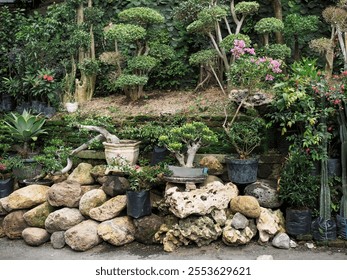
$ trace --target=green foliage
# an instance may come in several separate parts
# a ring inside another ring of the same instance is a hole
[[[68,148],[62,139],[50,139],[45,145],[43,149],[40,153],[40,155],[34,157],[34,161],[35,160],[41,165],[44,172],[48,174],[53,174],[58,171],[62,170],[67,164],[67,159],[69,155],[72,150],[69,146]]]
[[[291,50],[287,45],[283,44],[271,44],[263,47],[263,48],[258,51],[258,55],[260,55],[274,58],[275,59],[285,60],[285,59],[290,57],[291,55]]]
[[[238,14],[242,14],[247,15],[255,13],[258,11],[260,6],[259,3],[258,3],[254,1],[248,2],[243,1],[238,3],[235,6],[235,13]]]
[[[205,49],[207,50],[203,50],[191,55],[189,59],[189,63],[193,65],[208,64],[213,64],[213,61],[218,57],[217,53],[215,49]]]
[[[319,20],[318,16],[304,16],[297,14],[290,14],[285,18],[284,23],[284,34],[287,36],[300,35],[298,36],[303,37],[303,35],[308,33],[317,31],[318,27]]]
[[[319,177],[312,175],[313,168],[313,163],[310,158],[300,146],[292,146],[288,157],[282,170],[279,185],[279,198],[284,201],[286,205],[296,208],[305,208],[316,209],[318,204],[319,190],[320,188]]]
[[[118,24],[112,25],[110,29],[105,34],[107,38],[114,40],[121,43],[129,43],[142,39],[146,36],[146,30],[142,27],[137,25],[131,24],[125,24],[122,23]]]
[[[250,120],[243,120],[234,122],[231,127],[227,128],[227,135],[232,146],[234,147],[238,154],[240,159],[246,159],[250,156],[254,149],[260,146],[265,134],[265,122],[262,118],[254,117]]]
[[[118,14],[119,19],[124,22],[129,22],[147,27],[149,25],[159,24],[164,23],[164,17],[159,13],[153,9],[144,7],[136,7],[134,8],[130,8],[123,11]]]
[[[175,19],[179,21],[184,23],[185,25],[189,25],[189,24],[197,19],[198,15],[199,12],[208,7],[210,1],[208,0],[190,0],[186,1],[183,1],[179,3],[178,7],[174,7],[174,15]]]
[[[4,124],[5,124],[11,136],[15,139],[24,144],[22,152],[23,156],[27,156],[29,152],[29,148],[28,145],[30,141],[36,141],[40,135],[44,134],[47,132],[42,128],[45,122],[45,118],[40,118],[39,115],[33,115],[25,109],[21,115],[15,113],[11,113],[5,116]]]
[[[254,27],[255,31],[260,34],[270,33],[275,32],[281,31],[284,29],[284,25],[282,21],[276,18],[262,18],[262,19],[258,21]]]
[[[159,137],[159,143],[167,147],[170,151],[175,152],[183,152],[186,150],[187,146],[191,146],[198,143],[202,146],[208,145],[211,143],[217,142],[217,137],[215,133],[207,127],[204,123],[200,122],[194,122],[190,123],[187,123],[183,125],[178,127],[174,127],[169,130],[168,133]]]
[[[98,73],[100,68],[100,63],[98,60],[94,59],[83,59],[83,61],[82,62],[78,64],[78,68],[83,71],[87,76],[92,75]]]
[[[158,63],[158,60],[155,58],[150,56],[146,56],[142,55],[143,56],[137,56],[132,58],[128,60],[128,69],[133,72],[137,71],[138,70],[142,72],[147,73],[153,69]]]
[[[115,82],[114,80],[113,86],[116,88],[130,88],[138,86],[142,86],[146,84],[148,80],[148,77],[144,76],[139,76],[131,74],[121,74]]]

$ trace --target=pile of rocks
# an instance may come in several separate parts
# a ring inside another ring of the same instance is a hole
[[[116,246],[121,246],[135,240],[146,244],[159,243],[163,244],[164,250],[170,252],[183,245],[194,244],[201,247],[221,238],[225,244],[232,246],[246,244],[256,237],[262,242],[277,241],[274,245],[280,248],[289,248],[290,238],[285,234],[284,219],[280,210],[273,210],[263,207],[264,196],[257,198],[251,194],[263,194],[264,190],[260,191],[256,187],[250,188],[250,195],[240,195],[237,186],[231,183],[224,184],[216,176],[211,176],[207,179],[205,184],[194,190],[185,190],[181,184],[167,184],[162,197],[152,195],[152,205],[157,209],[158,215],[153,214],[139,219],[134,219],[126,215],[126,197],[125,192],[129,185],[125,178],[111,175],[106,176],[103,167],[94,167],[89,164],[82,163],[71,173],[67,179],[50,187],[39,185],[31,185],[17,190],[7,197],[0,199],[0,237],[7,237],[11,239],[23,238],[26,243],[32,246],[38,246],[46,242],[50,241],[54,248],[61,248],[67,245],[77,251],[86,251],[103,242],[107,242]],[[272,201],[279,202],[272,198],[264,200],[266,204]]]

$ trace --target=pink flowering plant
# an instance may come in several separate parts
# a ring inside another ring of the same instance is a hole
[[[254,89],[265,86],[273,81],[281,75],[282,71],[281,67],[282,65],[282,61],[273,59],[269,57],[257,57],[254,48],[247,47],[244,40],[234,40],[234,47],[230,50],[233,57],[234,62],[231,66],[227,74],[229,78],[235,86],[240,86],[248,89],[250,95]]]

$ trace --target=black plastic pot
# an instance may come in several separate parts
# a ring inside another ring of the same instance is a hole
[[[42,171],[42,166],[34,160],[32,159],[23,159],[23,165],[20,167],[13,168],[13,173],[16,179],[20,181],[22,183],[24,179],[30,179],[34,178],[39,175]]]
[[[135,218],[139,218],[143,216],[150,215],[152,214],[151,208],[150,193],[147,189],[143,191],[128,191],[126,192],[127,200],[127,215],[132,217]]]
[[[7,112],[14,110],[15,106],[15,101],[13,97],[11,95],[7,94],[3,94],[1,95],[0,106],[0,111]]]
[[[236,184],[240,184],[244,185],[253,183],[258,180],[257,179],[258,163],[258,159],[252,158],[254,159],[238,159],[230,158],[226,157],[225,160],[227,167],[228,177],[230,181]]]
[[[322,218],[318,217],[317,219],[313,221],[311,226],[313,239],[317,241],[324,241],[335,240],[337,237],[337,229],[335,220],[331,219],[327,220],[323,220]]]
[[[163,147],[155,146],[153,150],[153,151],[150,164],[153,166],[165,160],[166,157],[170,155],[169,149],[168,151],[165,147]]]
[[[14,180],[13,178],[9,178],[7,179],[0,179],[0,198],[3,198],[9,195],[13,192],[14,188]]]
[[[336,218],[337,220],[337,232],[338,236],[346,240],[347,240],[347,218],[341,216],[337,214]]]
[[[286,211],[286,231],[289,235],[293,235],[293,236],[309,234],[311,233],[312,213],[313,212],[309,209],[299,209],[287,208]]]

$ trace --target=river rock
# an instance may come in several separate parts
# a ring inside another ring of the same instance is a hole
[[[23,216],[25,212],[24,210],[18,210],[10,213],[4,218],[3,223],[3,229],[6,236],[11,239],[18,239],[22,237],[22,232],[26,227],[27,229],[28,225],[24,219]]]
[[[56,231],[51,234],[50,239],[51,244],[54,249],[60,249],[64,247],[66,243],[65,240],[65,236],[64,238],[65,231]]]
[[[204,187],[186,192],[179,191],[178,187],[167,188],[165,194],[166,204],[170,205],[169,206],[169,210],[175,215],[180,218],[184,218],[192,214],[203,215],[209,214],[212,210],[217,209],[226,209],[234,195],[234,189],[231,184],[224,185],[219,182],[213,182]]]
[[[260,180],[256,182],[249,185],[245,187],[244,192],[245,195],[254,196],[258,201],[261,207],[268,208],[277,208],[281,206],[282,205],[282,201],[280,201],[278,194],[276,181],[264,180]]]
[[[86,193],[92,190],[99,189],[102,187],[99,185],[81,185],[81,194],[82,196]]]
[[[117,217],[113,219],[100,223],[97,231],[100,237],[105,241],[111,244],[116,246],[120,246],[131,242],[135,240],[135,233],[136,229],[133,222],[131,218],[127,216],[123,217]]]
[[[130,187],[129,181],[126,178],[117,176],[110,175],[108,176],[103,177],[104,180],[98,182],[102,183],[102,188],[104,192],[108,195],[112,197],[119,195],[124,195],[126,192]]]
[[[92,219],[102,222],[100,221],[105,221],[116,217],[126,208],[127,204],[127,200],[126,195],[119,195],[110,199],[98,207],[93,208],[89,211],[89,215]]]
[[[237,213],[238,212],[249,218],[258,218],[260,214],[260,207],[259,203],[255,197],[251,196],[238,196],[234,198],[233,198],[230,203],[230,207],[233,213]]]
[[[51,233],[57,231],[63,231],[68,229],[80,223],[85,219],[77,208],[63,208],[50,213],[45,221],[45,227],[47,231]]]
[[[58,207],[62,206],[71,207],[78,207],[79,203],[79,201],[82,195],[81,186],[79,183],[70,181],[66,181],[52,185],[47,194],[47,201],[48,201],[50,205]]]
[[[272,245],[277,248],[284,249],[289,249],[290,247],[290,238],[286,233],[282,232],[281,232],[277,234],[276,235],[272,241]]]
[[[33,246],[39,246],[43,244],[48,241],[49,241],[50,237],[49,233],[44,229],[40,228],[33,227],[29,227],[25,229],[24,229],[22,233],[22,237],[27,244]]]
[[[67,180],[77,182],[82,185],[90,185],[95,183],[95,181],[91,174],[93,167],[91,164],[87,163],[80,163],[73,171],[69,176]]]
[[[93,208],[97,207],[103,204],[107,199],[107,197],[104,191],[100,189],[95,189],[85,193],[81,198],[79,204],[79,209],[82,215],[89,216],[89,211]]]
[[[237,212],[233,217],[231,220],[231,226],[235,229],[239,230],[240,229],[245,229],[249,224],[249,220],[243,215],[241,213]]]
[[[43,228],[45,227],[45,221],[49,214],[55,211],[55,208],[51,206],[48,202],[42,203],[44,204],[39,205],[32,209],[26,212],[23,216],[25,220],[30,227],[34,227]]]
[[[3,228],[3,223],[4,217],[0,217],[0,238],[2,238],[6,236],[6,235]]]
[[[40,185],[29,185],[29,186],[21,188],[17,190],[10,194],[7,198],[7,204],[2,205],[5,209],[5,210],[9,212],[13,210],[25,209],[30,208],[36,206],[45,202],[46,200],[47,193],[50,188],[48,186]]]
[[[65,241],[68,246],[74,250],[79,251],[86,251],[94,247],[102,242],[102,240],[98,235],[97,231],[99,224],[98,222],[91,220],[86,220],[74,226],[66,231],[64,235]]]
[[[4,216],[8,214],[8,210],[7,212],[3,206],[3,204],[6,204],[7,206],[8,197],[4,197],[6,198],[1,198],[0,201],[0,216]]]

